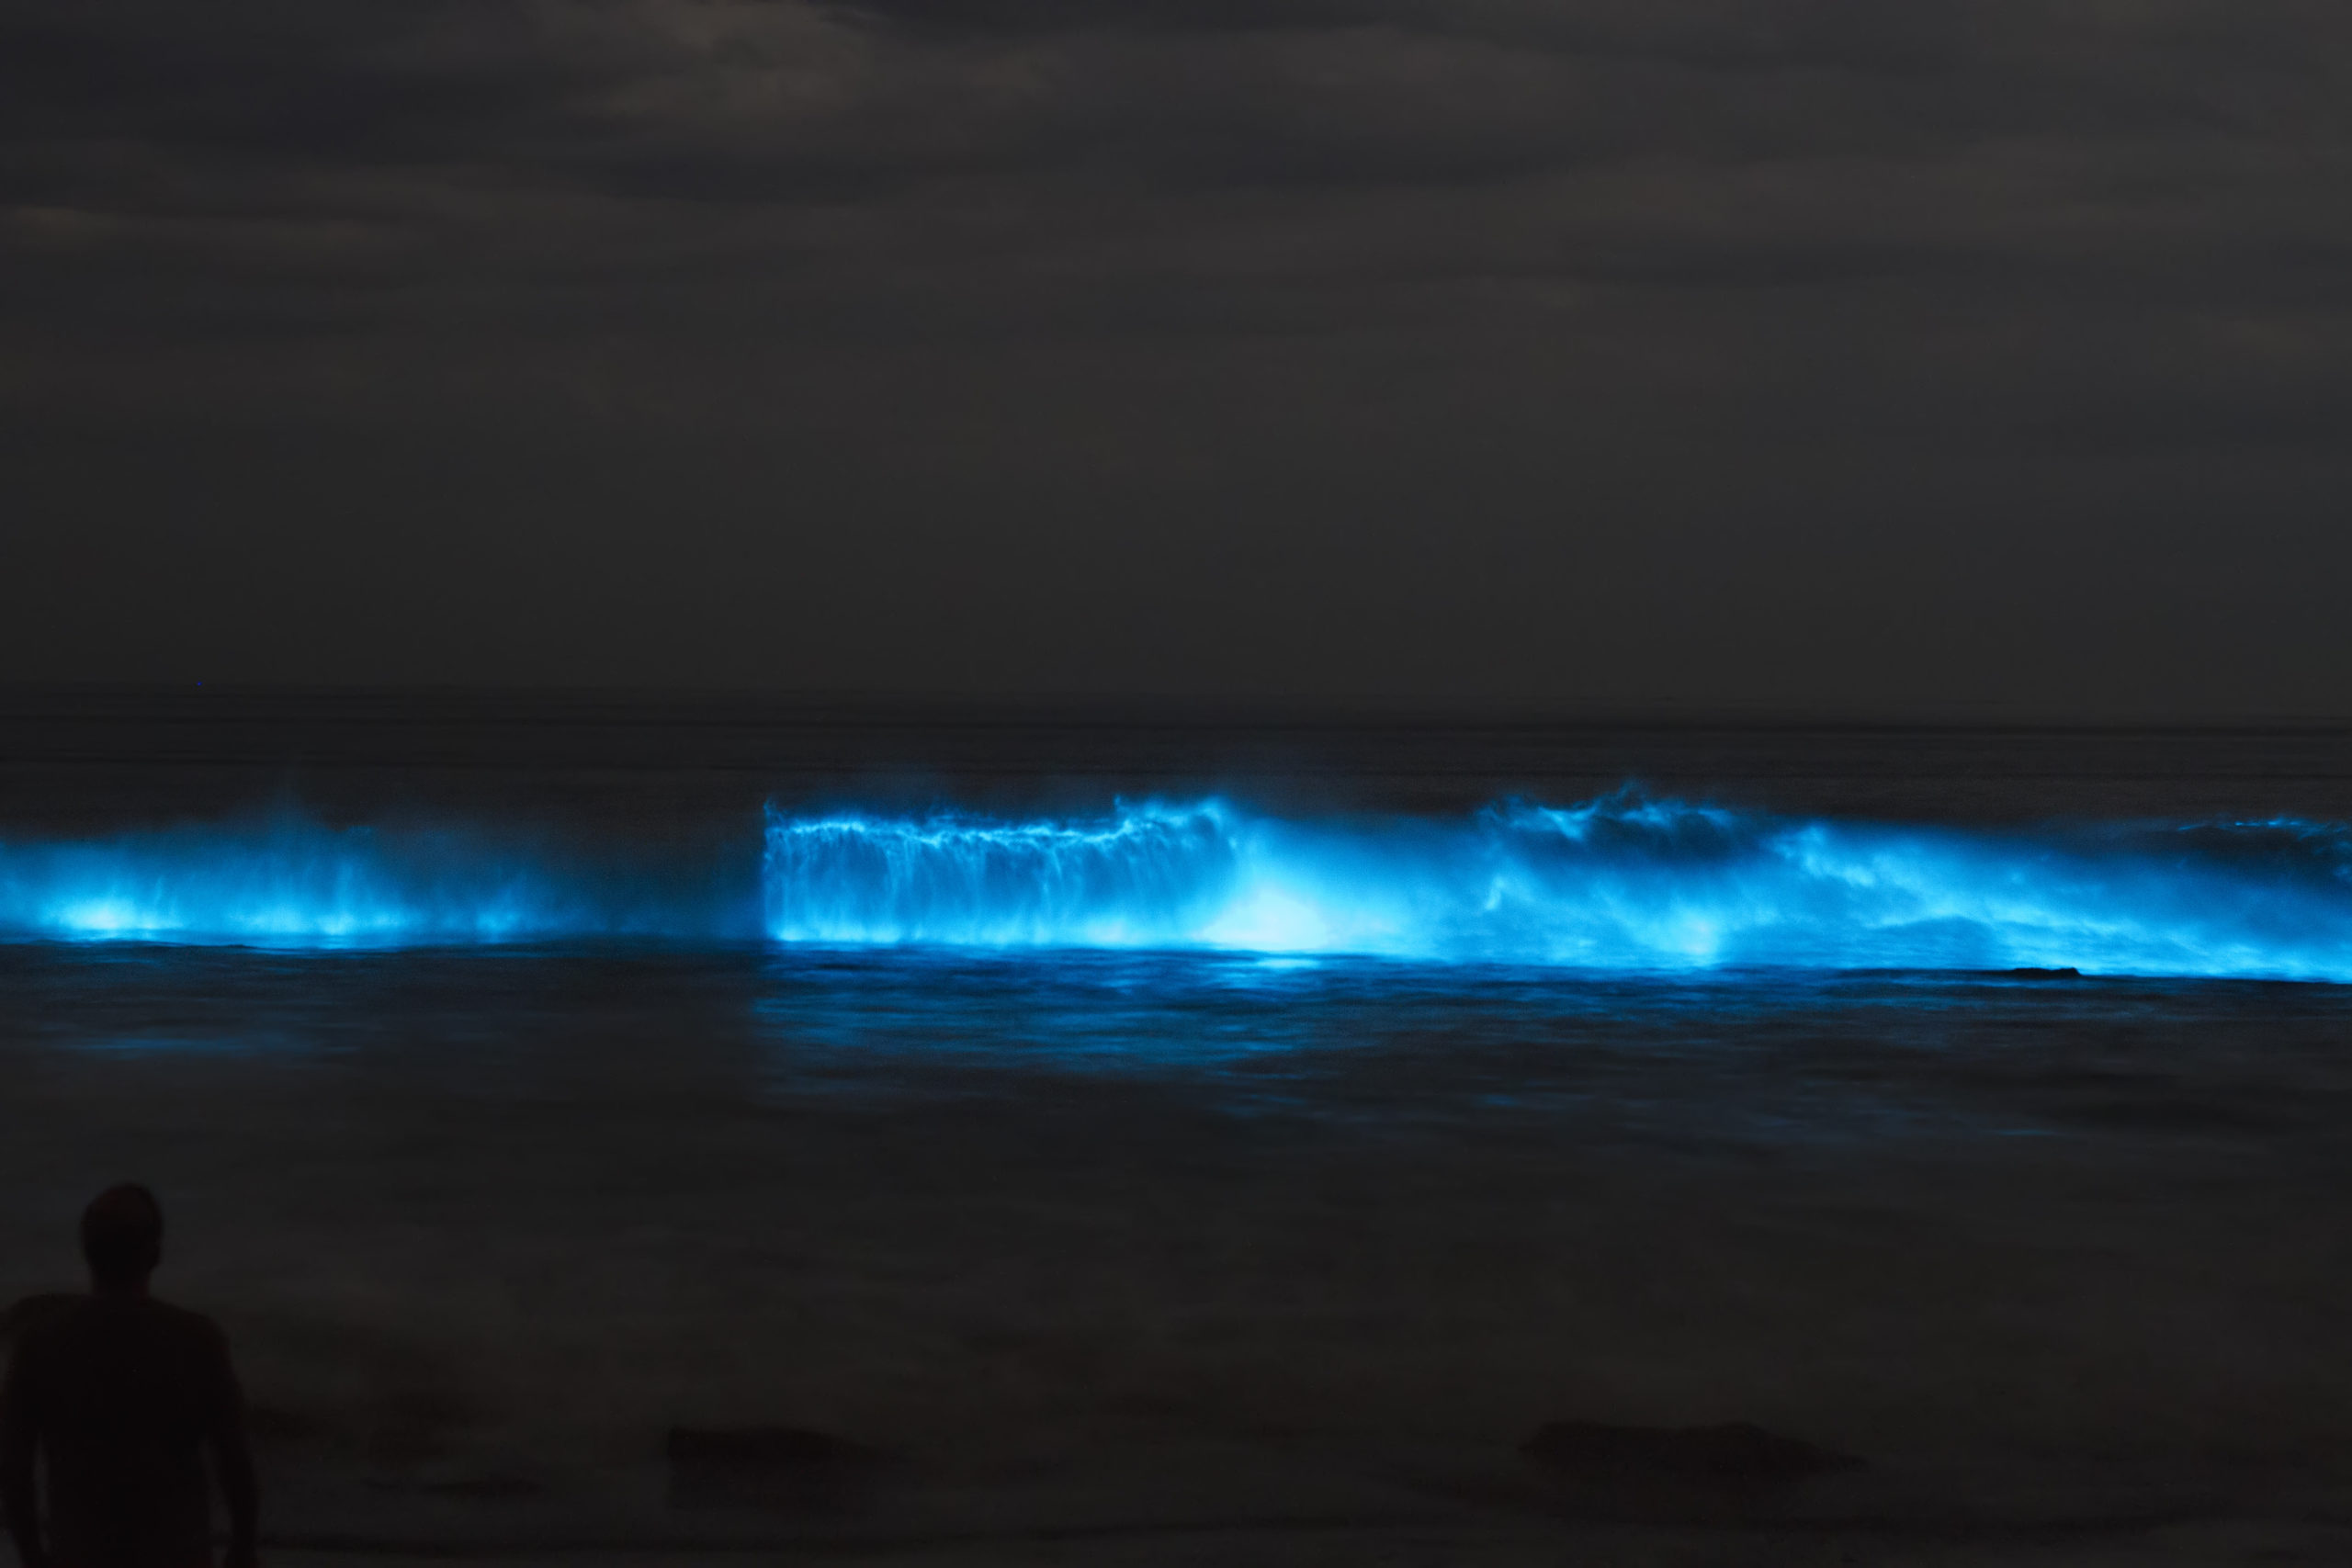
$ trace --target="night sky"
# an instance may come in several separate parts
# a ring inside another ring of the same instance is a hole
[[[2134,719],[2352,714],[2352,6],[2319,0],[894,0],[855,7],[786,0],[0,0],[0,680],[616,684],[962,695],[1250,698],[1590,713],[1716,711]]]

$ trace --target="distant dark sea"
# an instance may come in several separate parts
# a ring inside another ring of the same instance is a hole
[[[1872,1459],[1873,1509],[2026,1520],[2164,1505],[2232,1515],[2322,1506],[2352,1480],[2352,732],[1611,727],[789,707],[729,700],[186,692],[9,694],[0,730],[0,1292],[67,1287],[77,1205],[112,1179],[153,1181],[174,1219],[167,1287],[231,1327],[262,1415],[282,1529],[379,1539],[681,1539],[734,1517],[673,1508],[659,1455],[668,1426],[781,1423],[843,1433],[921,1462],[897,1508],[943,1519],[981,1495],[1068,1520],[1198,1506],[1229,1469],[1280,1500],[1440,1496],[1544,1420],[1759,1421]]]

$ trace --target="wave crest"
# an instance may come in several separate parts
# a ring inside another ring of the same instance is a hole
[[[928,942],[986,946],[1181,946],[1650,971],[1747,964],[1817,968],[2078,968],[2087,973],[2352,980],[2352,862],[2342,829],[2296,822],[1996,833],[1790,818],[1621,794],[1569,807],[1507,803],[1463,822],[1302,823],[1245,814],[1221,802],[1133,807],[1096,820],[992,822],[965,818],[770,817],[765,874],[770,935],[782,942]]]
[[[995,822],[950,815],[915,821],[839,815],[808,821],[769,811],[763,870],[769,934],[777,940],[846,942],[929,942],[985,945],[1149,946],[1187,944],[1228,896],[1241,859],[1230,813],[1217,804],[1185,807],[1143,807],[1094,823]]]

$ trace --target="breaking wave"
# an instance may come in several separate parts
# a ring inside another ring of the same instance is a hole
[[[506,942],[607,936],[674,937],[756,936],[756,893],[732,897],[707,868],[661,864],[639,856],[599,855],[531,838],[444,829],[334,828],[288,814],[257,822],[187,826],[76,841],[0,844],[0,932],[68,940],[133,940],[293,947],[368,947]]]
[[[931,942],[979,946],[1185,947],[1529,964],[1602,970],[1691,970],[1733,965],[1941,969],[2076,968],[2087,974],[2352,980],[2352,837],[2337,827],[2279,822],[2002,833],[1785,818],[1621,794],[1572,807],[1500,805],[1464,821],[1295,822],[1249,814],[1219,802],[1132,807],[1098,821],[770,816],[764,879],[768,933],[779,942]]]
[[[33,940],[130,940],[313,947],[499,943],[609,937],[1007,949],[1194,949],[1545,965],[1593,971],[1686,971],[1749,965],[1816,969],[2077,969],[2086,974],[2352,981],[2352,829],[2300,821],[2096,826],[1996,831],[1781,817],[1621,794],[1568,807],[1508,803],[1465,818],[1300,821],[1219,802],[1130,804],[1099,818],[1010,820],[960,815],[767,814],[763,832],[703,862],[523,835],[432,828],[334,828],[296,816],[60,840],[0,840],[0,933]]]

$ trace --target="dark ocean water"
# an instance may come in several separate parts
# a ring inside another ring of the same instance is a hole
[[[2197,734],[1550,728],[785,711],[721,703],[185,694],[15,697],[0,734],[0,1292],[70,1285],[73,1213],[107,1180],[152,1180],[174,1216],[171,1290],[223,1318],[244,1357],[284,1507],[322,1528],[671,1529],[655,1456],[669,1424],[780,1422],[848,1433],[920,1460],[928,1484],[1117,1513],[1124,1454],[1223,1487],[1220,1452],[1272,1496],[1493,1466],[1540,1420],[1761,1421],[1866,1455],[1917,1507],[2304,1506],[2352,1482],[2352,735],[2326,730]]]

